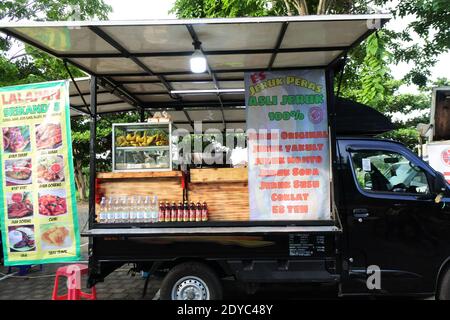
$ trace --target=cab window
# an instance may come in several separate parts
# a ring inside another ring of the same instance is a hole
[[[398,153],[387,151],[369,150],[371,151],[359,151],[351,153],[352,160],[355,177],[359,185],[363,190],[371,192],[413,193],[416,194],[428,194],[430,190],[425,172],[420,168],[415,165],[402,155]]]

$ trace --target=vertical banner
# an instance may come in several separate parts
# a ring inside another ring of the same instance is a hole
[[[427,144],[427,152],[430,166],[437,171],[442,173],[445,177],[446,181],[450,183],[450,141],[443,141],[441,142],[434,142]]]
[[[325,70],[301,70],[247,73],[245,75],[248,145],[248,153],[250,220],[330,220],[330,159],[325,78]]]
[[[5,265],[20,265],[50,263],[77,260],[80,256],[80,242],[76,204],[70,124],[69,81],[51,82],[0,88],[0,182],[1,186],[0,201],[0,215],[2,239]]]

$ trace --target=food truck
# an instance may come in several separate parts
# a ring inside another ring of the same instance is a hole
[[[222,299],[222,279],[230,276],[250,289],[260,283],[333,284],[341,295],[370,294],[390,294],[433,295],[446,300],[450,297],[450,224],[449,189],[443,177],[400,143],[372,137],[393,128],[389,120],[371,108],[339,97],[339,81],[348,52],[390,20],[386,14],[183,20],[21,23],[2,25],[1,31],[80,68],[90,75],[90,80],[71,86],[71,103],[73,116],[84,114],[90,117],[91,132],[90,159],[89,228],[83,235],[89,238],[89,286],[108,279],[108,274],[125,264],[133,264],[136,270],[163,275],[160,293],[162,299],[183,300]],[[138,112],[140,123],[113,124],[112,172],[96,172],[96,126],[104,113]],[[222,136],[235,141],[244,136],[244,155],[236,166],[219,160],[228,157],[227,150],[218,148],[208,153],[200,141],[211,128],[216,146]],[[194,145],[194,152],[181,152],[183,139]],[[202,150],[195,152],[197,142]]]

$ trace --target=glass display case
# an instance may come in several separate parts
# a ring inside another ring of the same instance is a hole
[[[171,122],[164,122],[160,123],[141,123],[113,124],[113,141],[112,145],[113,153],[112,157],[113,163],[113,171],[168,171],[172,170],[172,156],[170,143],[172,131],[172,126]]]

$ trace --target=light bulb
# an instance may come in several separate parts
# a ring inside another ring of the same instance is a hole
[[[200,50],[196,49],[190,59],[190,68],[193,73],[202,73],[206,71],[207,70],[207,66],[206,59]]]

